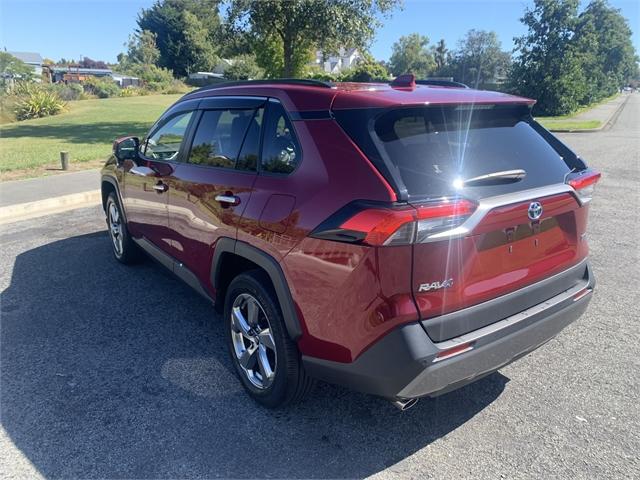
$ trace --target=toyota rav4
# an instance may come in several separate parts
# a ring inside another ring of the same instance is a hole
[[[588,207],[600,175],[531,117],[533,100],[441,82],[418,81],[408,74],[389,84],[329,84],[308,80],[238,82],[203,88],[183,96],[161,116],[142,141],[134,137],[119,138],[102,172],[102,196],[114,257],[123,264],[135,263],[145,251],[214,304],[222,316],[229,353],[240,380],[253,399],[270,408],[301,400],[317,378],[388,399],[403,409],[425,396],[436,396],[488,375],[549,341],[585,311],[594,287],[586,237]]]

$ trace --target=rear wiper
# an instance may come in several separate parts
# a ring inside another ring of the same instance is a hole
[[[462,186],[472,186],[482,184],[492,184],[511,183],[519,181],[526,176],[526,171],[522,169],[513,169],[515,170],[510,170],[495,172],[467,179],[461,181]]]

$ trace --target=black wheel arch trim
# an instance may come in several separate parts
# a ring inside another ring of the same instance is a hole
[[[110,175],[103,174],[101,177],[101,194],[103,189],[102,186],[104,182],[110,183],[114,187],[120,206],[121,211],[126,224],[127,222],[127,218],[123,203],[122,198],[117,179]],[[105,206],[103,203],[103,209]]]
[[[291,339],[295,341],[302,335],[302,330],[293,299],[286,278],[278,261],[268,254],[244,242],[225,237],[218,240],[215,247],[212,263],[211,280],[214,287],[220,284],[219,280],[223,274],[221,258],[227,252],[244,258],[254,263],[263,269],[270,278],[283,314],[286,329]]]

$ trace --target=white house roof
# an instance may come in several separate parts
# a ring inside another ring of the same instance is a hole
[[[33,52],[23,52],[9,51],[8,53],[25,63],[35,65],[42,65],[43,59],[39,53]]]

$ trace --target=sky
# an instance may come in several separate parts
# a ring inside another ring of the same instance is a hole
[[[12,51],[32,51],[52,60],[87,57],[115,63],[117,54],[125,50],[124,44],[136,27],[136,17],[141,8],[149,7],[154,0],[0,0],[0,48]],[[455,47],[459,39],[471,28],[496,31],[505,51],[513,49],[513,37],[524,33],[524,29],[519,20],[530,0],[405,0],[403,10],[395,12],[390,19],[383,19],[383,25],[377,32],[370,50],[378,60],[387,60],[391,53],[391,46],[400,36],[415,32],[428,36],[433,44],[443,37],[449,48]],[[633,31],[633,41],[636,51],[640,52],[640,0],[610,0],[611,5],[621,9]]]

